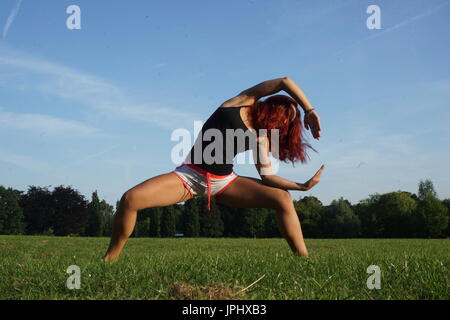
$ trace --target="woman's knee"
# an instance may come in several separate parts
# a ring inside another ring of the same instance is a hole
[[[122,195],[120,202],[121,207],[125,210],[135,210],[136,204],[136,192],[135,192],[131,189],[127,191]]]
[[[274,205],[275,209],[283,210],[287,208],[288,207],[293,205],[293,200],[291,195],[287,190],[281,189],[277,189],[274,193],[274,199],[273,197]]]

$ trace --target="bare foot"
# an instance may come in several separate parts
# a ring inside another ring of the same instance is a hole
[[[103,262],[114,262],[118,260],[118,257],[117,256],[115,257],[112,256],[107,254],[108,255],[105,255],[102,259]]]
[[[308,258],[309,256],[308,252],[297,252],[293,254],[297,256],[297,257],[304,258]]]

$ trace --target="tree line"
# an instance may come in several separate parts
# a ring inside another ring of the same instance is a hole
[[[417,194],[401,191],[372,195],[354,205],[342,198],[333,201],[328,205],[323,205],[320,200],[312,196],[305,196],[293,202],[301,222],[304,236],[310,238],[428,238],[450,237],[449,217],[450,211],[450,199],[438,200],[431,180],[420,181]],[[111,235],[114,213],[117,209],[119,202],[116,203],[116,209],[105,201],[99,199],[97,191],[93,192],[90,201],[71,187],[57,186],[51,192],[48,187],[29,186],[26,192],[0,186],[0,234],[9,235],[22,235],[88,236],[98,237]],[[212,202],[210,212],[205,209],[206,197],[197,197],[184,203],[163,207],[149,208],[139,211],[133,237],[253,237],[258,238],[281,237],[276,220],[276,213],[273,209],[255,208],[247,209],[231,207]]]

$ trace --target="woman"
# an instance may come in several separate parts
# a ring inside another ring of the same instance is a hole
[[[304,123],[306,129],[310,129],[315,140],[320,138],[320,118],[302,91],[291,78],[285,77],[266,81],[241,92],[236,96],[224,102],[203,125],[202,131],[191,150],[184,163],[171,172],[159,175],[145,181],[125,192],[120,201],[119,207],[115,216],[113,232],[109,247],[104,257],[104,261],[112,261],[118,258],[128,238],[134,230],[138,210],[146,208],[167,206],[188,200],[196,196],[207,195],[209,208],[211,196],[217,203],[243,208],[269,208],[277,210],[277,223],[294,254],[307,257],[308,253],[303,237],[300,223],[289,190],[309,190],[319,182],[324,166],[319,169],[313,177],[304,183],[297,183],[273,174],[269,156],[271,150],[273,155],[276,141],[279,150],[277,158],[283,161],[296,161],[305,162],[307,157],[305,149],[310,146],[302,140],[302,127],[300,113],[297,103],[304,109]],[[250,140],[245,140],[244,146],[236,147],[233,143],[235,138],[227,135],[227,131],[239,129],[254,133],[256,147],[251,148],[254,152],[255,165],[261,179],[239,176],[233,170],[232,160],[237,153],[250,149]],[[225,147],[221,152],[210,146],[219,140],[204,137],[210,133],[222,133]],[[291,96],[277,95],[268,98],[264,101],[258,101],[263,97],[275,94],[282,90]],[[277,135],[273,132],[279,133],[277,139],[272,139]]]

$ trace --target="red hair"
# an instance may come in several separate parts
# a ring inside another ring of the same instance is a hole
[[[306,148],[310,148],[315,151],[306,141],[303,136],[303,127],[297,102],[289,96],[283,95],[274,95],[267,98],[263,101],[256,101],[251,110],[252,126],[258,131],[260,129],[267,129],[267,134],[270,142],[271,140],[271,129],[279,129],[279,152],[278,159],[284,162],[290,161],[293,163],[299,161],[304,164],[309,157],[306,152]]]

